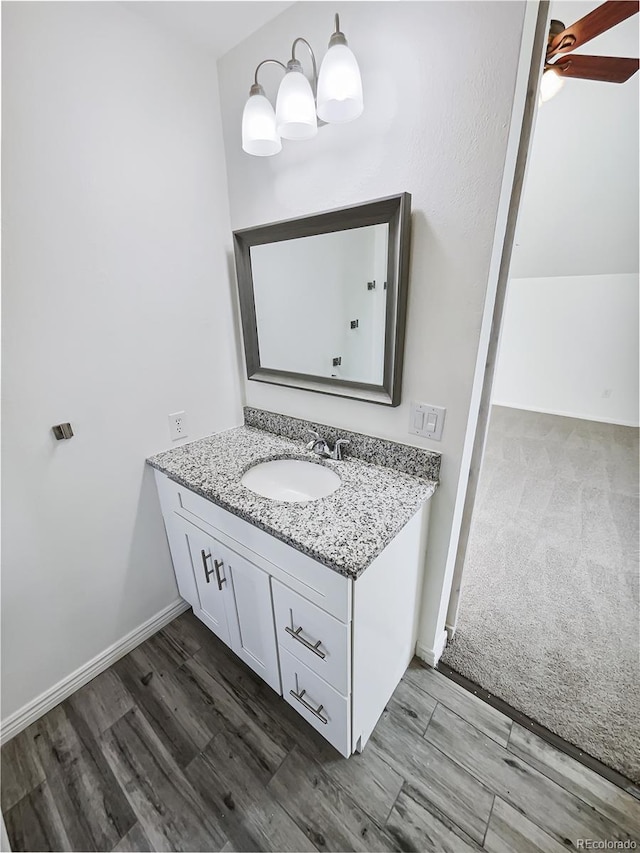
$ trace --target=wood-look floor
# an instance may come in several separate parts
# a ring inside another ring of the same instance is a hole
[[[443,676],[414,661],[394,695],[363,754],[344,759],[214,637],[193,615],[187,612],[5,745],[2,750],[2,807],[13,850],[352,851],[465,851],[482,849],[496,853],[580,849],[580,839],[640,842],[640,801],[568,757]]]

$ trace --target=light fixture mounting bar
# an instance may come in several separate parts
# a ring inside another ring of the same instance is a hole
[[[340,30],[339,15],[337,12],[335,15],[335,32],[331,36],[329,42],[329,49],[335,45],[339,44],[347,46],[347,41],[345,35]]]
[[[302,37],[297,37],[292,44],[291,61],[299,62],[296,57],[295,54],[296,47],[298,43],[303,43],[308,49],[311,59],[313,72],[312,85],[313,94],[315,99],[317,93],[317,85],[318,79],[316,58],[313,49],[307,40]]]
[[[255,70],[254,79],[254,85],[258,85],[258,73],[261,67],[265,65],[271,63],[279,65],[282,69],[286,71],[286,67],[283,63],[278,60],[272,59],[265,59],[258,64]]]

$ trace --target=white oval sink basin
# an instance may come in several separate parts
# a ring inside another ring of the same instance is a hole
[[[301,460],[281,459],[260,463],[247,470],[240,481],[245,487],[262,496],[286,502],[301,502],[313,500],[328,496],[341,485],[340,477],[331,469],[322,465]]]

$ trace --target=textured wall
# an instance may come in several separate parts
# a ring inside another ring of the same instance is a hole
[[[214,62],[207,55],[155,32],[154,27],[118,3],[6,3],[2,9],[3,115],[3,356],[2,717],[6,717],[128,634],[178,598],[151,471],[145,468],[144,457],[169,445],[167,413],[186,409],[192,438],[239,423],[241,416],[226,249],[230,239]],[[71,441],[55,442],[50,425],[70,419],[77,434]]]

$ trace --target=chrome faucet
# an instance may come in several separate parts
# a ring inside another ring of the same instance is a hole
[[[306,448],[320,456],[338,461],[342,461],[342,447],[349,444],[349,440],[343,439],[337,439],[334,446],[333,451],[329,446],[324,438],[323,438],[316,432],[312,430],[306,431],[313,439],[307,444]]]
[[[331,457],[331,451],[325,439],[320,436],[317,432],[308,429],[307,434],[311,436],[312,440],[307,444],[306,449],[312,451],[320,456]]]

